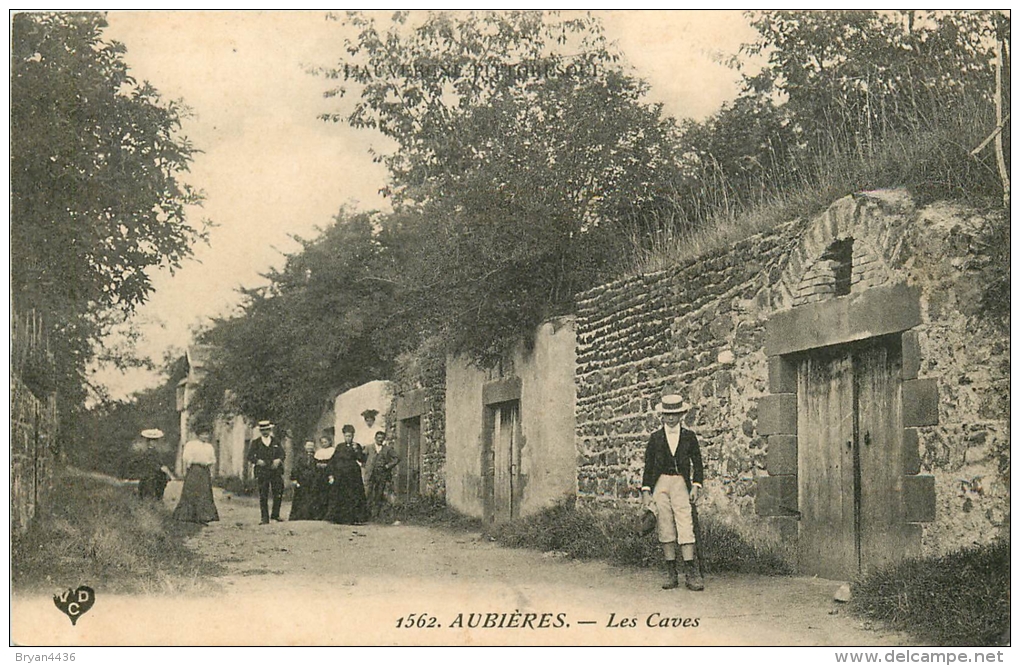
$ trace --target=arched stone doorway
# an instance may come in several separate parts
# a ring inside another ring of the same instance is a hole
[[[916,334],[911,330],[921,324],[920,289],[906,285],[905,276],[889,270],[884,254],[885,244],[896,241],[880,226],[880,216],[868,215],[863,203],[849,200],[844,208],[834,208],[815,223],[792,256],[782,286],[793,307],[776,314],[767,322],[765,348],[769,361],[769,394],[759,405],[758,432],[767,436],[767,477],[758,478],[757,511],[777,523],[786,537],[797,541],[799,571],[831,578],[848,578],[920,552],[921,522],[934,520],[934,478],[920,474],[916,427],[938,423],[938,398],[934,379],[917,380],[919,361]]]

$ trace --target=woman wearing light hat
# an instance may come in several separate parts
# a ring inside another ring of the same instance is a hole
[[[668,578],[662,589],[672,589],[679,586],[677,563],[678,544],[684,563],[686,588],[697,591],[704,590],[702,574],[695,565],[695,538],[691,505],[700,497],[704,476],[699,444],[695,434],[679,425],[682,417],[691,407],[678,395],[664,395],[660,405],[663,427],[651,434],[645,453],[645,464],[641,490],[642,504],[656,514],[657,534],[667,566]]]
[[[152,428],[141,431],[141,436],[146,444],[136,464],[139,478],[138,491],[140,498],[162,500],[166,486],[173,476],[163,459],[160,449],[161,443],[164,434],[160,429]]]

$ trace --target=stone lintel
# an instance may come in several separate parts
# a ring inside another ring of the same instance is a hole
[[[415,389],[406,392],[404,395],[398,396],[396,403],[396,416],[397,420],[402,420],[416,417],[424,414],[424,390],[420,389]]]
[[[520,399],[521,393],[521,379],[518,377],[512,377],[507,379],[490,382],[483,385],[482,390],[482,396],[483,404],[488,405],[511,401]]]
[[[859,293],[801,306],[777,313],[767,321],[765,337],[765,352],[767,356],[775,356],[844,343],[905,331],[920,324],[920,288],[901,284],[872,288]]]

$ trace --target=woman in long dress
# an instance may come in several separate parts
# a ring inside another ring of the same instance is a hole
[[[366,521],[367,503],[357,454],[354,448],[345,444],[336,447],[336,451],[332,457],[330,473],[331,489],[329,509],[329,518],[333,523],[348,524],[359,524]]]
[[[181,496],[173,515],[176,520],[203,524],[220,519],[213,499],[211,469],[216,460],[214,447],[209,441],[211,433],[203,432],[198,435],[199,439],[187,442],[182,453],[183,464],[186,470]]]
[[[332,465],[332,457],[335,451],[331,438],[322,435],[320,439],[320,447],[314,452],[315,467],[310,515],[312,520],[330,520],[329,511],[333,487],[329,482]]]
[[[316,471],[314,454],[316,445],[310,440],[304,444],[305,456],[295,461],[292,473],[292,481],[294,485],[294,492],[289,517],[289,521],[317,519],[314,515],[314,495],[317,490],[315,486]]]

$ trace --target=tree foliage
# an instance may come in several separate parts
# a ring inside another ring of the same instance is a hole
[[[325,408],[325,400],[340,391],[388,375],[399,344],[390,331],[392,314],[398,305],[393,295],[400,266],[405,258],[400,217],[382,217],[367,213],[356,214],[342,210],[319,236],[311,240],[299,239],[302,249],[288,256],[283,269],[266,273],[267,287],[244,290],[245,301],[240,316],[217,322],[201,339],[215,346],[213,360],[191,408],[199,422],[207,424],[221,411],[243,414],[253,419],[270,418],[298,435],[307,433]]]
[[[11,287],[15,308],[41,311],[48,325],[60,376],[68,378],[61,390],[72,402],[81,399],[84,367],[104,329],[145,300],[152,288],[147,269],[179,266],[203,234],[186,220],[186,206],[198,202],[200,195],[178,179],[188,167],[195,150],[179,133],[183,110],[179,103],[165,102],[151,85],[133,79],[123,59],[124,46],[104,39],[105,17],[96,13],[25,13],[13,16],[11,51]]]
[[[996,37],[1009,41],[1008,22],[998,13],[974,11],[852,11],[759,11],[746,14],[759,38],[744,46],[740,65],[754,58],[765,58],[764,68],[745,74],[741,95],[702,123],[685,123],[682,141],[685,151],[682,209],[688,218],[704,219],[719,211],[730,215],[786,193],[817,188],[836,171],[845,187],[861,189],[910,185],[920,197],[992,195],[1000,188],[990,152],[975,159],[968,153],[995,127],[993,50]]]
[[[319,416],[326,396],[368,380],[391,376],[393,358],[425,340],[492,366],[547,316],[573,311],[575,293],[627,271],[629,254],[665,228],[689,233],[791,192],[816,191],[823,205],[857,189],[909,185],[953,195],[987,193],[999,184],[986,156],[971,157],[969,151],[992,130],[994,81],[988,60],[994,37],[1008,41],[1008,27],[994,14],[975,12],[760,12],[747,15],[760,36],[741,56],[765,58],[765,69],[747,73],[741,95],[704,121],[676,124],[644,99],[646,84],[629,74],[593,17],[534,12],[394,14],[386,25],[355,12],[342,20],[355,31],[344,61],[321,72],[336,84],[326,95],[352,97],[350,109],[324,118],[379,131],[396,142],[393,152],[376,156],[389,168],[393,215],[341,213],[333,224],[291,256],[265,289],[247,290],[242,316],[217,323],[205,338],[221,351],[198,400],[208,418],[220,409],[225,391],[231,391],[231,409],[252,418],[270,417],[303,434]]]
[[[452,352],[465,353],[487,366],[494,363],[544,317],[572,310],[574,294],[602,280],[631,237],[659,210],[671,207],[676,158],[674,124],[643,99],[647,85],[627,73],[607,41],[599,21],[589,15],[565,18],[544,12],[475,12],[463,14],[431,13],[413,26],[405,13],[396,13],[385,30],[360,13],[349,14],[344,22],[359,32],[347,45],[348,58],[326,74],[345,83],[327,94],[344,95],[352,85],[360,94],[349,115],[331,114],[328,119],[376,129],[396,141],[397,151],[380,157],[390,170],[389,194],[396,208],[419,215],[420,251],[406,269],[408,307],[432,316],[431,327],[442,334]]]

